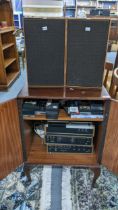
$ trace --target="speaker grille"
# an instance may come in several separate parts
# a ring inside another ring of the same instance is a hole
[[[64,51],[65,29],[65,24],[64,19],[49,19],[29,18],[25,18],[24,21],[25,38],[26,46],[27,65],[28,73],[28,81],[30,86],[60,86],[64,84]]]
[[[67,55],[67,85],[70,86],[94,87],[101,87],[102,85],[105,58],[106,54],[107,41],[109,29],[109,20],[79,20],[75,19],[73,20],[68,20],[68,26]]]

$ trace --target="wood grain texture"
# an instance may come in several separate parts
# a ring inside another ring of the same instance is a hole
[[[22,156],[22,152],[21,139],[19,125],[19,120],[18,113],[17,104],[16,100],[11,100],[13,101],[10,101],[0,105],[0,179],[4,178],[7,175],[11,172],[23,162]]]
[[[6,20],[8,25],[9,26],[10,26],[14,25],[13,18],[13,12],[12,5],[11,1],[6,1],[5,3],[1,4],[0,5],[0,21]]]
[[[106,137],[106,139],[103,154],[102,162],[108,169],[117,174],[118,174],[118,101],[112,100],[111,102],[109,118],[108,123]]]
[[[25,147],[26,151],[25,149],[26,155],[25,153],[26,157],[29,155],[31,148],[31,147],[33,140],[32,129],[32,125],[31,121],[24,121],[23,125],[25,128],[25,137],[27,138],[24,139],[25,143]]]

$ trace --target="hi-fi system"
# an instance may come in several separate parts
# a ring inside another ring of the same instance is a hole
[[[43,119],[39,123],[35,124],[34,128],[35,132],[39,135],[42,140],[42,142],[47,148],[47,152],[50,153],[94,153],[94,144],[95,144],[94,140],[96,127],[96,123],[85,121],[87,122],[82,122],[81,120],[86,118],[90,120],[91,118],[96,119],[96,118],[102,120],[104,111],[104,103],[99,101],[98,102],[94,101],[90,101],[82,100],[84,101],[74,100],[51,100],[41,99],[43,100],[38,99],[36,100],[33,99],[24,101],[23,106],[23,116],[26,117],[30,116],[33,120],[36,117]],[[78,120],[79,117],[79,122]]]
[[[46,137],[45,142],[47,145],[48,152],[61,153],[92,153],[93,151],[93,139],[95,131],[95,125],[94,127],[93,123],[84,123],[80,122],[76,123],[58,122],[51,122],[53,123],[48,123],[48,126],[46,130]]]
[[[44,149],[47,149],[47,153],[76,153],[85,154],[94,153],[96,135],[96,129],[99,124],[95,122],[102,122],[104,114],[104,105],[103,101],[98,101],[78,100],[78,95],[75,100],[68,100],[68,90],[86,89],[87,91],[92,89],[93,93],[97,92],[97,90],[101,91],[103,79],[105,59],[106,55],[110,21],[109,19],[93,19],[63,18],[28,18],[24,18],[24,26],[26,49],[28,80],[29,88],[33,88],[34,92],[38,87],[39,95],[42,87],[42,92],[43,100],[29,101],[25,101],[23,105],[23,115],[28,119],[40,119],[39,125],[35,125],[34,128],[35,133],[40,136],[39,140],[44,145]],[[65,91],[62,97],[58,100],[56,88],[61,88]],[[55,91],[54,96],[50,91],[51,87]],[[46,90],[50,97],[45,97]],[[56,96],[58,101],[52,99]]]
[[[71,18],[67,19],[63,18],[30,18],[26,17],[28,18],[24,18],[24,26],[26,49],[27,64],[28,76],[28,81],[29,87],[37,88],[40,87],[49,87],[54,88],[54,87],[77,88],[90,88],[101,89],[103,81],[104,67],[106,54],[110,20],[106,19],[83,19]]]
[[[110,98],[106,90],[102,85],[102,80],[104,72],[104,66],[107,47],[107,43],[110,19],[88,18],[84,19],[74,18],[54,18],[24,17],[24,31],[26,47],[26,56],[27,64],[28,82],[20,93],[18,104],[20,108],[21,124],[21,128],[22,136],[24,161],[28,168],[26,175],[29,170],[30,165],[35,164],[67,165],[92,168],[94,172],[97,168],[96,175],[98,175],[98,168],[100,168],[101,161],[103,157],[103,150],[109,113],[110,102]]]
[[[95,129],[95,125],[91,122],[80,122],[54,121],[54,120],[43,124],[35,125],[34,131],[41,137],[42,141],[42,143],[46,145],[48,154],[49,153],[81,153],[79,154],[86,153],[93,153],[94,151],[94,143]]]

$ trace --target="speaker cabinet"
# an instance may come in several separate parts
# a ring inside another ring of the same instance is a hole
[[[102,87],[103,76],[104,70],[104,66],[106,53],[108,36],[109,30],[109,25],[110,21],[109,20],[91,19],[70,19],[69,21],[68,19],[67,32],[67,76],[66,80],[67,82],[67,86],[93,87],[98,88]]]
[[[28,80],[29,86],[47,86],[51,87],[56,86],[64,86],[64,62],[65,40],[65,20],[63,19],[52,19],[30,18],[26,18],[25,17],[24,22],[25,39],[26,49],[27,65],[28,73]]]

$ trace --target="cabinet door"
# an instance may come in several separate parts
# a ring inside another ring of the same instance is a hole
[[[106,135],[106,139],[104,147],[102,162],[102,164],[106,166],[108,169],[117,174],[118,174],[118,101],[114,100],[111,100],[110,110],[108,123]]]
[[[17,104],[16,100],[14,100],[1,104],[0,105],[0,179],[4,178],[7,175],[17,167],[23,162],[22,153],[21,140],[19,122],[18,111]]]

